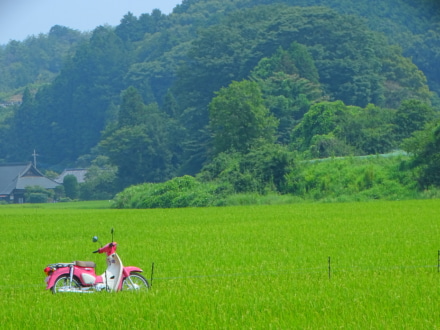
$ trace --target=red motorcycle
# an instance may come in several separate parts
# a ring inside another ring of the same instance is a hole
[[[97,291],[119,291],[123,290],[140,291],[148,291],[150,285],[146,279],[140,274],[144,271],[139,267],[130,266],[124,267],[120,258],[116,252],[117,247],[117,243],[113,241],[113,235],[114,231],[112,228],[112,242],[105,245],[92,253],[106,253],[107,269],[102,275],[96,275],[95,271],[96,265],[93,261],[76,261],[69,263],[60,263],[50,264],[43,270],[46,274],[47,290],[51,290],[54,293],[64,293],[68,292],[81,293],[91,293]],[[98,239],[95,235],[92,242],[98,242]]]

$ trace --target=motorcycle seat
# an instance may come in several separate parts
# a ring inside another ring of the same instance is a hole
[[[83,267],[94,268],[96,267],[96,263],[91,261],[75,261],[75,265],[79,267]]]

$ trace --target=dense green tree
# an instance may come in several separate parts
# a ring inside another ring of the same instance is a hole
[[[143,182],[160,182],[170,178],[175,166],[171,149],[172,134],[176,133],[172,125],[167,125],[167,118],[159,109],[156,103],[146,106],[142,103],[137,103],[139,95],[133,88],[129,88],[122,96],[126,99],[125,103],[127,116],[120,116],[120,120],[124,122],[123,126],[119,123],[115,131],[109,132],[99,144],[101,150],[118,169],[118,174],[119,188]],[[135,115],[139,115],[139,119],[136,123]],[[135,109],[129,109],[130,104]],[[135,98],[127,98],[130,95]]]
[[[146,119],[146,108],[144,104],[141,96],[136,88],[132,86],[122,92],[122,101],[119,112],[118,123],[119,128],[127,126],[133,126],[145,123]]]
[[[74,175],[66,175],[63,179],[64,192],[65,192],[66,197],[67,197],[71,199],[77,199],[79,196],[79,185],[77,179]]]
[[[294,169],[294,155],[286,148],[276,144],[272,145],[268,144],[264,144],[264,145],[252,148],[250,152],[244,156],[240,167],[242,172],[247,173],[251,173],[252,177],[258,181],[259,193],[264,193],[268,191],[272,191],[283,192],[286,184],[286,175]]]
[[[403,100],[416,99],[426,103],[430,103],[431,93],[429,90],[426,77],[409,58],[405,58],[401,56],[401,49],[398,47],[391,47],[386,50],[386,55],[382,60],[382,69],[386,78],[384,92],[384,103],[380,104],[390,108],[398,108]]]
[[[17,160],[24,159],[28,159],[32,151],[35,147],[37,136],[35,136],[35,127],[37,123],[34,98],[28,88],[26,88],[23,94],[22,102],[15,113],[13,120],[12,131],[16,134],[12,135],[14,140],[9,142],[13,143],[14,148],[9,151],[10,158]]]
[[[319,83],[319,75],[313,59],[308,51],[306,46],[293,42],[290,46],[288,50],[284,50],[281,46],[271,57],[260,60],[256,68],[255,67],[251,75],[263,79],[267,79],[275,73],[282,72],[288,75],[298,75],[316,84]]]
[[[229,150],[234,150],[245,153],[249,151],[252,146],[263,140],[269,142],[274,142],[274,135],[278,122],[269,112],[264,105],[261,91],[257,83],[244,80],[240,82],[233,82],[227,87],[220,90],[210,104],[209,108],[210,114],[210,127],[212,131],[215,154]]]
[[[431,124],[424,130],[415,132],[412,137],[404,141],[403,148],[414,156],[413,166],[418,170],[418,181],[422,189],[427,189],[433,186],[440,187],[440,126],[438,122],[435,124]]]
[[[110,164],[108,157],[103,156],[99,156],[92,161],[92,165],[89,167],[85,177],[85,182],[80,185],[80,198],[83,200],[104,200],[113,198],[117,191],[116,182],[117,184],[117,167]]]
[[[398,147],[395,137],[395,126],[393,122],[395,115],[395,111],[388,109],[384,109],[371,104],[370,104],[359,112],[357,118],[359,130],[358,135],[354,143],[358,151],[362,154],[377,154],[389,152]]]
[[[171,117],[169,118],[175,118],[177,113],[178,106],[175,98],[170,90],[168,90],[163,103],[162,108],[163,111]]]
[[[121,20],[119,25],[116,27],[115,32],[122,40],[127,41],[136,41],[140,40],[143,36],[142,30],[140,28],[137,17],[130,12],[128,12]]]
[[[309,156],[318,158],[356,154],[361,155],[383,153],[389,152],[397,147],[394,131],[394,127],[395,111],[381,108],[371,104],[364,108],[349,106],[344,105],[340,100],[335,102],[322,102],[312,105],[309,111],[305,114],[303,119],[295,128],[293,132],[294,144],[300,151],[309,151]]]
[[[423,34],[418,34],[408,40],[411,44],[406,51],[407,53],[412,59],[417,66],[421,69],[428,79],[428,81],[430,88],[440,94],[440,67],[435,64],[440,62],[440,25],[438,22],[438,15],[437,17],[437,21],[424,31]]]
[[[49,201],[50,199],[54,197],[54,192],[50,190],[44,188],[40,186],[29,186],[25,188],[25,201],[28,203],[45,203]]]
[[[290,143],[290,135],[293,128],[307,111],[312,103],[322,98],[322,92],[318,83],[318,74],[312,58],[305,47],[294,42],[290,47],[289,51],[285,51],[280,47],[272,57],[262,59],[251,73],[251,79],[257,81],[262,90],[266,105],[275,116],[279,119],[280,123],[278,130],[278,141],[285,144]]]
[[[409,100],[403,101],[397,110],[395,116],[395,133],[400,141],[401,140],[410,137],[412,133],[416,131],[423,130],[426,124],[433,120],[435,115],[434,110],[427,104],[419,100],[413,100]]]
[[[235,193],[251,192],[266,193],[270,191],[283,192],[285,189],[286,180],[285,182],[286,175],[292,171],[295,165],[295,159],[294,154],[285,147],[278,144],[263,144],[251,148],[249,152],[245,154],[233,151],[222,152],[215,156],[210,162],[206,164],[198,175],[199,179],[205,182],[216,182],[222,185],[231,184]]]
[[[110,28],[98,27],[93,33],[89,42],[81,45],[78,49],[74,57],[67,61],[61,73],[50,86],[41,88],[36,96],[36,107],[35,111],[39,124],[34,126],[34,133],[39,144],[38,148],[45,156],[47,161],[53,164],[64,162],[72,162],[81,155],[89,152],[90,148],[96,145],[101,137],[101,133],[107,122],[107,111],[114,100],[118,99],[118,95],[123,85],[122,76],[127,66],[126,50],[122,42]]]
[[[300,150],[306,150],[311,144],[313,137],[320,135],[325,135],[334,131],[338,127],[338,122],[345,112],[347,108],[342,101],[337,101],[335,102],[322,102],[312,105],[309,111],[304,115],[303,120],[299,123],[295,129],[294,134],[296,141],[300,146]]]
[[[13,40],[8,43],[5,47],[0,47],[0,92],[10,92],[16,89],[21,88],[29,84],[39,84],[51,82],[60,71],[66,56],[71,55],[78,44],[88,39],[88,34],[79,32],[60,25],[55,25],[50,30],[48,34],[41,34],[37,36],[30,36],[21,42]]]

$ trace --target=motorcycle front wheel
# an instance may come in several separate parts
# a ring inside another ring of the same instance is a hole
[[[54,294],[58,293],[62,293],[73,292],[72,289],[80,289],[80,284],[78,280],[74,278],[70,282],[70,275],[66,274],[59,276],[57,280],[55,281],[54,285],[51,289]]]
[[[150,286],[148,282],[141,274],[137,273],[131,273],[130,275],[123,280],[122,286],[122,290],[125,291],[134,291],[138,292],[147,291],[149,290]]]

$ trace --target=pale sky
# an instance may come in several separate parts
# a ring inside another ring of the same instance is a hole
[[[153,9],[159,9],[165,14],[169,14],[177,4],[181,4],[182,0],[65,0],[0,0],[0,45],[5,44],[12,40],[23,41],[28,35],[37,35],[41,33],[47,34],[52,26],[59,25],[82,31],[90,31],[100,25],[108,24],[112,26],[116,26],[127,12],[131,12],[138,17],[143,13],[151,13]]]

